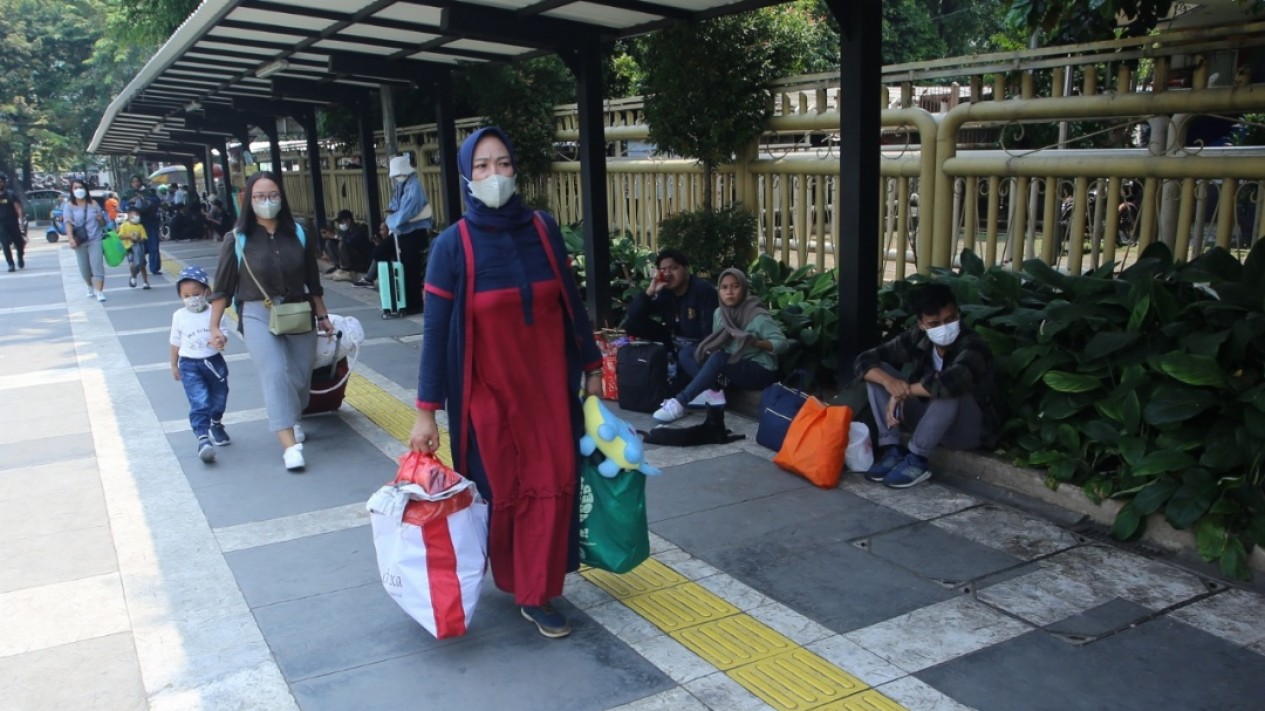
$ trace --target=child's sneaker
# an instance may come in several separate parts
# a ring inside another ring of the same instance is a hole
[[[137,286],[137,280],[134,275],[128,278],[129,287],[134,288]]]
[[[147,280],[142,286],[142,290],[150,290],[151,286]]]
[[[306,435],[302,428],[300,424],[296,423],[293,427],[293,432],[296,442],[301,444],[306,441]]]
[[[305,466],[305,461],[302,452],[303,448],[303,444],[296,444],[285,449],[283,455],[283,459],[285,467],[288,471],[296,471],[303,470]]]
[[[231,439],[227,433],[222,423],[218,422],[212,422],[209,429],[209,438],[211,443],[216,446],[225,446],[231,444]]]
[[[198,443],[198,455],[201,460],[206,463],[214,462],[216,457],[216,452],[208,437],[204,436],[199,438]]]

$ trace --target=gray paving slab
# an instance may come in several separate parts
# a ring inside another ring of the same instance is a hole
[[[4,456],[0,458],[0,470],[17,469],[86,458],[93,455],[95,451],[91,438],[81,434],[73,435],[58,435],[12,442],[4,446]]]
[[[685,465],[665,468],[663,476],[649,478],[646,485],[648,519],[652,523],[753,499],[758,499],[780,492],[811,487],[807,482],[778,468],[769,462],[745,453],[736,453]]]
[[[714,552],[755,542],[782,546],[786,551],[799,552],[832,545],[846,545],[847,541],[909,523],[908,517],[841,491],[804,487],[656,522],[652,526],[654,532],[697,556],[705,558]]]
[[[65,435],[89,436],[89,417],[84,405],[84,394],[80,381],[73,381],[44,383],[28,387],[10,388],[5,393],[5,397],[9,402],[20,403],[21,411],[16,421],[18,425],[0,429],[0,448],[28,439],[33,435],[55,432]]]
[[[573,635],[562,640],[547,640],[526,622],[490,635],[468,638],[435,650],[379,662],[295,683],[291,686],[301,707],[308,711],[357,709],[361,711],[391,710],[418,705],[423,698],[427,709],[546,709],[563,711],[610,708],[674,687],[674,682],[626,645],[582,614],[572,614]]]
[[[108,526],[100,525],[31,535],[15,539],[0,539],[0,561],[4,562],[5,573],[0,579],[0,593],[84,578],[117,571],[117,562],[111,533]]]
[[[416,391],[418,378],[420,351],[417,344],[411,344],[394,342],[367,346],[361,349],[358,362],[362,363],[412,393]],[[380,331],[374,325],[373,337],[391,335],[389,326]]]
[[[1081,613],[1047,626],[1046,630],[1070,642],[1081,642],[1117,631],[1151,616],[1155,613],[1146,607],[1131,601],[1117,598]]]
[[[282,467],[280,446],[264,422],[229,427],[234,444],[217,449],[217,462],[209,465],[198,460],[190,432],[173,433],[169,438],[184,471],[188,473],[203,511],[212,527],[221,527],[276,518],[366,501],[373,491],[392,478],[394,468],[376,448],[353,434],[348,426],[335,417],[305,419],[304,425],[313,424],[313,434],[303,448],[307,466],[303,473],[289,473]]]
[[[0,519],[6,524],[0,530],[0,540],[9,541],[73,530],[103,526],[108,524],[108,517],[99,481],[92,481],[79,488],[64,489],[53,496],[34,498],[16,498],[0,501]],[[5,446],[6,453],[21,444]]]
[[[950,585],[960,584],[1022,564],[1022,559],[949,533],[926,522],[873,536],[868,543],[868,549],[875,556],[892,562],[923,577]]]
[[[367,584],[257,608],[253,611],[286,678],[293,682],[398,657],[429,651],[517,628],[525,624],[511,596],[496,589],[487,578],[469,630],[463,637],[437,640],[401,609],[384,591],[377,578]],[[310,624],[314,620],[321,620],[322,624]]]
[[[43,311],[0,315],[0,372],[7,376],[20,375],[51,369],[74,367],[78,363],[75,348],[65,310],[55,312]],[[7,297],[0,291],[0,307],[10,307],[16,305],[5,301]]]
[[[918,678],[959,701],[982,711],[1023,709],[1033,711],[1080,709],[1179,709],[1258,710],[1265,695],[1265,657],[1243,652],[1240,647],[1170,619],[1160,618],[1086,645],[1069,645],[1043,632],[1032,632],[917,673]]]
[[[710,556],[708,561],[755,589],[838,633],[848,632],[955,597],[957,593],[895,566],[851,545],[834,545],[796,554],[777,544],[754,543],[720,551]]]
[[[360,527],[226,553],[225,557],[248,604],[254,609],[286,601],[305,598],[373,583],[380,585],[372,535],[368,525]]]
[[[76,460],[68,460],[26,468],[0,469],[0,501],[19,499],[38,500],[45,497],[56,497],[61,491],[98,487],[100,481],[95,460],[88,458],[83,458]]]
[[[174,288],[167,286],[159,287],[155,281],[154,289],[149,292],[138,292],[154,297],[153,303],[139,303],[135,305],[117,304],[107,301],[104,312],[114,328],[122,331],[170,325],[172,312],[180,305],[172,299],[156,297],[161,293],[169,296],[174,293]],[[147,359],[145,363],[154,361]]]
[[[61,709],[109,709],[113,711],[146,711],[149,707],[137,664],[135,647],[130,632],[110,635],[6,657],[0,657],[0,687],[3,691],[5,708],[14,710]]]

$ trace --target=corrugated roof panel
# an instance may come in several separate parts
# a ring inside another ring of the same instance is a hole
[[[512,56],[535,51],[534,48],[469,39],[460,39],[445,44],[442,48],[477,51],[508,56]]]
[[[636,27],[661,20],[662,16],[614,8],[590,2],[576,2],[541,14],[545,16],[621,29]]]

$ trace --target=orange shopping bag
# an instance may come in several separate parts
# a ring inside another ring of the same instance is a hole
[[[817,486],[824,488],[832,488],[838,485],[841,476],[848,440],[848,434],[853,414],[851,408],[846,406],[827,406],[815,397],[809,397],[793,420],[781,448],[774,459],[774,464],[804,477]]]

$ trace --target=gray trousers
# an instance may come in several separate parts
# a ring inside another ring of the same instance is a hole
[[[973,395],[968,394],[959,398],[927,399],[912,397],[905,399],[900,408],[900,427],[895,429],[887,427],[886,412],[891,396],[882,385],[866,382],[868,396],[877,427],[876,448],[902,444],[902,430],[912,431],[908,447],[910,452],[928,458],[938,445],[957,450],[970,450],[979,448],[982,443],[982,412]],[[881,368],[890,375],[903,377],[897,369],[883,363]]]
[[[101,240],[90,239],[73,250],[75,254],[80,273],[85,282],[90,283],[94,280],[99,280],[103,281],[105,272],[104,258]]]
[[[315,330],[303,334],[276,336],[268,331],[268,309],[259,300],[241,303],[244,342],[259,375],[263,390],[263,398],[271,432],[276,432],[291,428],[299,422],[302,411],[308,404],[311,378],[314,365],[317,334]]]

